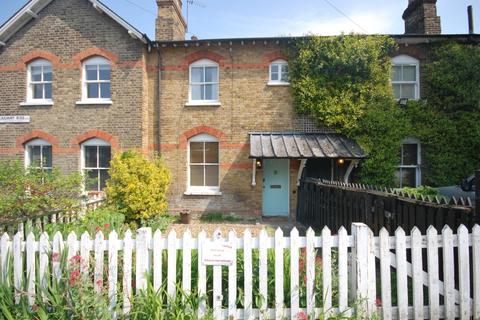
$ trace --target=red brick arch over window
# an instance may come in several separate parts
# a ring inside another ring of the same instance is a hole
[[[404,46],[400,46],[393,56],[394,57],[400,55],[407,55],[418,60],[422,60],[426,59],[426,49],[423,49],[414,47]]]
[[[59,148],[59,140],[54,136],[50,134],[40,130],[35,130],[21,136],[16,139],[16,144],[17,148],[23,148],[24,145],[30,141],[36,139],[41,139],[46,141],[50,143],[54,152],[58,150]]]
[[[190,64],[194,63],[194,62],[202,59],[206,59],[211,60],[219,64],[220,67],[224,67],[225,63],[225,59],[222,55],[206,50],[201,50],[187,55],[183,60],[181,65],[184,70],[188,69]]]
[[[270,63],[276,60],[283,60],[288,61],[288,57],[286,56],[284,52],[280,51],[276,51],[264,55],[262,59],[264,64],[269,65],[270,65]]]
[[[28,53],[20,58],[19,66],[25,67],[31,62],[37,59],[43,59],[47,60],[51,62],[54,68],[59,66],[61,61],[59,57],[52,53],[47,51],[41,50],[35,50]]]
[[[100,130],[90,130],[86,132],[75,136],[75,137],[71,139],[70,144],[72,149],[79,149],[81,144],[86,141],[93,138],[98,138],[103,140],[109,143],[113,149],[119,149],[118,140],[116,137],[105,132]]]
[[[88,58],[96,56],[100,56],[105,58],[112,62],[113,65],[117,64],[118,60],[118,56],[111,52],[105,49],[94,47],[95,48],[90,48],[80,52],[73,57],[73,63],[77,66],[81,67],[83,61]]]
[[[182,147],[186,147],[187,145],[188,140],[193,137],[200,134],[208,134],[215,137],[219,140],[220,143],[224,143],[226,141],[227,137],[225,133],[217,129],[203,125],[191,129],[183,133],[183,134],[179,136],[179,146]]]

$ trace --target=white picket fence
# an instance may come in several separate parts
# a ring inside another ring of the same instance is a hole
[[[378,238],[364,224],[353,224],[351,236],[343,227],[335,236],[325,228],[318,237],[310,228],[302,238],[295,228],[287,238],[279,228],[273,237],[269,237],[264,229],[255,239],[248,230],[239,238],[232,230],[224,240],[234,247],[235,261],[239,252],[243,251],[243,284],[238,283],[237,265],[213,267],[213,305],[207,306],[207,299],[200,300],[199,315],[204,314],[209,306],[217,319],[269,319],[301,319],[303,314],[316,317],[340,314],[365,318],[375,314],[385,319],[472,319],[480,319],[480,226],[476,225],[471,233],[462,225],[455,234],[446,226],[439,235],[432,226],[424,236],[414,228],[408,237],[401,228],[392,236],[382,229]],[[68,258],[80,255],[83,261],[81,272],[87,274],[93,265],[92,280],[97,291],[103,282],[107,284],[112,311],[117,303],[118,289],[123,297],[123,310],[127,315],[131,309],[132,277],[135,277],[135,292],[147,288],[147,273],[153,273],[153,285],[157,290],[162,284],[162,270],[166,269],[167,295],[175,296],[177,281],[181,281],[184,292],[192,292],[192,273],[198,273],[198,295],[207,295],[207,267],[199,261],[197,270],[192,270],[192,254],[196,249],[201,258],[204,243],[210,240],[203,231],[194,239],[188,230],[180,239],[173,230],[165,238],[158,230],[152,235],[150,228],[137,229],[135,240],[129,230],[121,240],[115,231],[110,233],[107,240],[100,231],[93,240],[86,232],[80,239],[73,233],[64,241],[58,232],[50,241],[47,234],[42,234],[37,241],[32,233],[24,240],[19,232],[12,240],[5,233],[0,240],[0,279],[7,282],[11,277],[8,264],[13,255],[13,285],[20,291],[24,275],[38,275],[42,287],[47,285],[47,268],[51,268],[54,279],[61,277],[60,262],[51,258],[66,249]],[[274,301],[265,301],[260,309],[254,309],[254,289],[265,299],[268,295],[268,279],[274,278]],[[35,277],[29,276],[27,287],[29,301],[32,305],[37,291]],[[222,268],[228,268],[228,296],[222,304]],[[299,278],[299,263],[302,252],[306,254],[306,279]],[[317,292],[315,281],[316,263],[322,265],[321,292]],[[275,274],[268,274],[268,250],[274,250]],[[290,278],[284,275],[284,250],[289,250]],[[237,309],[238,286],[243,287],[243,309]],[[301,306],[300,285],[306,285],[306,305]],[[289,279],[290,299],[286,301],[284,294],[284,279]],[[252,250],[258,250],[259,260],[252,260]],[[258,289],[253,287],[253,277],[258,277]],[[162,254],[167,253],[166,265],[162,265]],[[182,255],[181,266],[177,266],[177,255]],[[183,270],[180,280],[176,274],[179,267]],[[131,268],[135,263],[135,273]],[[381,290],[377,293],[377,283]],[[255,261],[260,265],[253,267]]]

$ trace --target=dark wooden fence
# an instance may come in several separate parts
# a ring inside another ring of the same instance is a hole
[[[343,225],[349,232],[352,222],[362,222],[366,224],[377,234],[384,226],[389,232],[394,232],[398,226],[407,231],[417,226],[423,234],[429,226],[433,225],[437,230],[441,230],[445,224],[456,230],[461,223],[471,229],[475,223],[480,223],[479,215],[475,213],[475,210],[470,199],[450,199],[434,197],[415,196],[391,189],[361,185],[307,178],[302,180],[298,189],[297,220],[303,224],[319,230],[327,225],[334,233]]]

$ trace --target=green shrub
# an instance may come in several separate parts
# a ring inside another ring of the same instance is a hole
[[[212,223],[231,222],[237,222],[243,220],[239,217],[238,217],[230,215],[226,215],[221,213],[217,213],[213,212],[214,213],[206,213],[201,215],[200,220],[200,221],[208,223]]]
[[[87,211],[85,215],[74,221],[66,223],[50,223],[45,225],[45,231],[52,237],[56,232],[60,232],[66,238],[70,232],[75,232],[79,238],[85,231],[93,238],[98,231],[103,231],[104,236],[108,237],[109,233],[114,230],[121,236],[129,229],[134,232],[140,227],[150,227],[154,231],[158,229],[163,232],[167,229],[169,225],[178,218],[168,215],[160,215],[138,221],[133,221],[127,222],[123,213],[121,213],[115,208],[111,206],[105,206],[93,211]],[[31,230],[38,236],[41,231],[34,226],[27,225],[26,228],[27,233]]]
[[[189,294],[183,291],[181,286],[177,285],[175,298],[170,298],[164,288],[158,291],[154,289],[150,282],[149,282],[145,291],[141,291],[140,294],[133,298],[132,309],[130,315],[130,319],[135,320],[152,320],[167,319],[190,320],[200,319],[201,320],[214,320],[212,310],[208,307],[205,315],[199,318],[198,311],[199,303],[201,299],[195,292]]]
[[[426,196],[438,196],[439,194],[437,189],[427,186],[422,186],[415,188],[405,187],[400,190],[409,194],[413,194],[419,196],[421,195]]]
[[[102,207],[96,210],[88,211],[84,216],[77,220],[69,223],[55,223],[45,225],[45,230],[50,236],[59,231],[62,235],[66,236],[71,232],[75,232],[79,237],[82,233],[87,232],[93,237],[98,231],[102,231],[107,237],[111,230],[112,232],[114,229],[117,233],[122,234],[126,231],[128,227],[125,223],[125,216],[114,208],[106,206],[108,207]]]
[[[211,309],[207,307],[206,314],[202,319],[197,316],[198,305],[201,299],[196,293],[187,294],[182,290],[181,286],[177,286],[177,293],[174,299],[167,298],[166,287],[165,281],[158,292],[153,288],[150,274],[146,290],[137,295],[130,297],[131,311],[128,317],[123,312],[123,295],[120,289],[117,294],[117,304],[114,309],[110,309],[107,283],[100,280],[95,284],[92,277],[81,273],[81,267],[84,262],[80,256],[73,256],[70,260],[66,260],[66,251],[59,255],[52,254],[48,260],[59,261],[62,272],[59,281],[48,281],[46,289],[41,289],[38,282],[36,283],[39,290],[36,295],[34,303],[31,308],[28,303],[27,276],[23,275],[21,290],[15,291],[13,285],[11,261],[8,281],[0,281],[0,319],[13,320],[29,320],[33,319],[44,320],[51,319],[55,320],[118,319],[148,320],[175,319],[197,319],[208,320],[213,319]],[[20,296],[19,304],[15,304],[15,292]],[[53,276],[50,268],[46,275],[48,279]],[[93,268],[91,264],[89,275],[93,275]],[[95,291],[95,286],[99,286],[99,292]],[[111,314],[115,312],[116,318]]]
[[[18,161],[0,161],[0,216],[7,217],[12,217],[31,216],[54,211],[68,210],[79,205],[82,193],[82,176],[78,173],[73,173],[69,175],[62,175],[58,169],[54,168],[51,172],[47,171],[25,169],[23,165]]]
[[[35,297],[35,303],[31,308],[28,304],[28,298],[27,281],[28,277],[24,273],[22,281],[22,290],[17,291],[20,298],[20,304],[14,304],[14,290],[11,280],[6,282],[0,282],[0,319],[34,319],[45,320],[49,319],[58,320],[64,320],[71,319],[75,320],[92,319],[113,319],[112,315],[109,309],[108,293],[105,286],[101,285],[101,290],[98,294],[94,289],[94,285],[92,279],[88,276],[84,276],[80,271],[80,266],[82,262],[80,256],[75,256],[67,262],[66,251],[59,255],[52,255],[48,260],[57,261],[61,264],[61,275],[59,281],[48,281],[45,290],[37,284],[38,291]],[[51,270],[48,271],[47,278],[52,276]]]
[[[157,215],[153,216],[148,219],[142,219],[140,222],[141,227],[147,227],[151,228],[154,233],[157,229],[161,231],[165,231],[172,223],[178,220],[178,217],[173,216],[169,215]]]
[[[167,207],[166,193],[170,180],[170,174],[163,162],[159,157],[155,156],[152,160],[148,160],[145,156],[135,151],[127,151],[115,155],[111,162],[109,171],[110,175],[105,191],[107,195],[108,202],[124,214],[128,221],[135,220],[146,219],[153,216],[166,213]]]

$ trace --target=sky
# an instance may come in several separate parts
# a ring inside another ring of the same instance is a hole
[[[310,33],[325,35],[354,32],[373,34],[402,34],[404,30],[404,23],[401,17],[403,12],[407,6],[409,0],[247,0],[189,0],[194,3],[188,6],[188,27],[187,39],[194,35],[201,39],[251,37],[290,36],[298,36]],[[101,0],[108,6],[143,33],[154,39],[155,18],[157,9],[155,0]],[[474,5],[476,29],[480,34],[480,3],[476,0],[437,0],[438,13],[441,17],[442,33],[447,34],[468,33],[467,12],[467,5]],[[0,25],[9,19],[28,0],[0,0]],[[184,0],[184,14],[187,18],[187,0]]]

